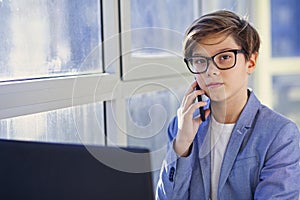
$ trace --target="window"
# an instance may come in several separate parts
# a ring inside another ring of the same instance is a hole
[[[299,16],[300,16],[298,11],[300,7],[300,2],[296,0],[271,0],[271,22],[272,44],[272,57],[289,57],[300,56],[300,45],[299,47],[300,39],[299,35],[300,33],[300,27]]]
[[[187,27],[194,19],[200,15],[200,11],[199,2],[194,0],[187,3],[186,1],[182,0],[165,1],[155,0],[145,2],[140,0],[132,0],[128,1],[121,1],[121,6],[122,42],[122,59],[123,63],[122,72],[122,76],[123,80],[129,80],[153,77],[162,76],[179,75],[182,73],[188,73],[188,72],[182,60],[182,44],[184,33]]]
[[[4,81],[8,80],[37,78],[61,75],[77,74],[91,72],[102,72],[101,58],[102,54],[101,49],[97,48],[99,56],[95,57],[95,61],[83,66],[81,64],[87,56],[95,51],[101,41],[101,28],[100,19],[101,13],[99,1],[95,0],[80,1],[76,0],[74,1],[68,0],[66,1],[0,1],[0,21],[1,25],[0,36],[0,80]]]
[[[299,125],[300,125],[300,121],[299,117],[300,113],[300,81],[299,83],[300,74],[296,74],[292,75],[287,74],[285,75],[277,75],[273,76],[274,100],[274,109],[288,117],[293,120]]]
[[[102,25],[102,1],[94,0],[80,1],[68,0],[64,1],[0,1],[0,22],[1,26],[0,35],[0,94],[2,101],[0,108],[1,127],[0,138],[65,143],[105,144],[103,96],[95,102],[96,95],[94,90],[100,80],[105,84],[114,82],[114,78],[106,79],[107,75],[103,74],[103,46],[101,45],[103,36]],[[102,93],[104,88],[98,88],[98,92]]]
[[[102,103],[91,104],[71,107],[52,111],[17,117],[0,121],[0,138],[5,139],[23,140],[62,143],[99,144],[104,145],[104,130],[103,107]]]
[[[127,99],[127,114],[126,118],[128,141],[128,145],[133,146],[137,146],[146,147],[150,149],[151,159],[152,163],[154,186],[155,187],[158,180],[160,168],[166,152],[166,147],[168,139],[167,136],[167,129],[170,122],[173,119],[180,104],[184,93],[188,84],[188,81],[184,87],[176,88],[171,88],[159,91],[144,94],[134,95]]]
[[[212,0],[208,1],[202,1],[203,14],[204,13],[210,12],[217,9],[224,9],[231,10],[238,13],[243,16],[251,16],[252,11],[252,7],[253,3],[251,1],[245,0]]]
[[[155,54],[173,52],[177,54],[181,54],[181,44],[180,40],[182,40],[179,35],[183,36],[184,33],[187,27],[200,12],[194,11],[195,2],[188,3],[185,1],[180,0],[166,1],[155,0],[149,1],[145,6],[145,2],[140,0],[130,0],[130,27],[132,31],[131,34],[131,49],[133,54]],[[135,32],[136,28],[141,30]],[[188,11],[190,12],[183,12]]]
[[[299,97],[300,83],[299,85],[300,70],[299,66],[300,62],[299,55],[300,57],[300,49],[299,45],[300,39],[299,35],[300,31],[300,23],[298,19],[300,15],[298,13],[300,6],[299,0],[289,0],[285,1],[279,0],[271,0],[269,5],[270,13],[268,20],[269,20],[269,31],[271,38],[265,38],[265,42],[270,42],[269,64],[269,69],[267,74],[265,74],[265,79],[270,77],[270,81],[272,90],[269,94],[272,100],[271,106],[277,111],[293,120],[300,126],[299,115],[300,98]],[[265,27],[264,31],[268,31]]]

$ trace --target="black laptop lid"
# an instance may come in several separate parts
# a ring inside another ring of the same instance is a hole
[[[0,140],[0,198],[8,200],[11,199],[40,199],[38,200],[47,199],[55,200],[82,199],[86,200],[93,199],[144,199],[154,199],[151,173],[150,168],[150,158],[148,150],[144,149],[125,148],[93,146],[56,144]]]

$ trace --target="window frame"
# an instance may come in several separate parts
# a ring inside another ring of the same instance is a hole
[[[118,10],[119,8],[119,0],[102,0],[102,22],[104,27],[102,37],[103,41],[101,45],[103,49],[103,67],[110,65],[113,61],[115,70],[111,72],[77,75],[38,78],[25,80],[5,81],[0,83],[0,96],[1,100],[0,111],[0,119],[7,119],[32,114],[44,112],[102,101],[106,107],[104,115],[108,140],[105,143],[109,145],[127,145],[126,135],[123,134],[126,129],[126,100],[139,85],[154,83],[164,84],[167,87],[176,87],[192,81],[193,77],[190,73],[182,74],[183,79],[178,79],[178,76],[167,75],[163,77],[157,72],[151,78],[147,79],[140,78],[132,81],[125,81],[121,79],[121,66],[125,64],[121,62],[120,37],[119,23],[120,18]],[[159,90],[155,85],[139,91],[139,93],[144,93]],[[118,117],[118,119],[112,119],[113,115]],[[112,25],[106,27],[107,23]],[[115,44],[115,48],[110,47]]]
[[[120,42],[122,55],[121,53],[122,65],[121,74],[122,80],[126,81],[130,81],[139,79],[143,79],[174,76],[183,75],[189,76],[189,72],[185,65],[183,61],[183,57],[181,54],[177,55],[167,56],[162,56],[159,54],[156,56],[128,56],[132,50],[131,47],[131,40],[132,40],[130,32],[133,31],[138,31],[141,29],[131,29],[130,12],[130,0],[124,1],[119,0],[120,29],[121,38]],[[193,0],[194,8],[194,16],[200,16],[201,12],[201,5],[200,0]],[[152,28],[156,30],[169,32],[171,30],[160,28]],[[175,34],[178,34],[178,37],[183,38],[184,35],[178,32],[174,31]],[[150,27],[144,27],[147,29],[153,29]],[[151,65],[151,68],[147,67],[147,66]]]
[[[290,74],[300,74],[300,69],[296,66],[300,64],[300,57],[272,57],[272,53],[271,26],[271,0],[267,0],[262,2],[258,0],[254,0],[253,8],[256,12],[256,14],[252,16],[254,17],[254,22],[260,35],[262,43],[259,55],[258,62],[255,74],[255,86],[256,92],[259,97],[264,104],[272,108],[274,104],[273,93],[273,85],[272,80],[273,76],[279,75]]]

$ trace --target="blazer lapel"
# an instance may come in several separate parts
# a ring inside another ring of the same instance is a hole
[[[227,179],[230,174],[232,168],[240,149],[245,137],[253,124],[258,110],[261,104],[260,103],[254,94],[250,91],[248,91],[249,96],[248,101],[242,112],[238,121],[233,131],[226,149],[222,164],[219,180],[219,184],[218,188],[219,192],[220,192],[225,184]]]
[[[210,154],[209,153],[208,155],[203,158],[200,159],[200,166],[203,179],[204,190],[205,194],[204,193],[205,199],[208,199],[210,194],[211,175],[210,156]]]
[[[219,190],[223,187],[229,175],[240,149],[240,147],[242,143],[248,129],[247,127],[243,127],[241,128],[237,128],[233,131],[225,152],[221,169],[219,181]]]
[[[211,171],[211,167],[210,162],[211,164],[210,151],[210,135],[208,132],[208,130],[210,118],[208,118],[207,123],[203,126],[198,139],[199,155],[200,166],[203,180],[204,189],[205,195],[204,193],[205,199],[208,199],[210,194],[210,189]]]

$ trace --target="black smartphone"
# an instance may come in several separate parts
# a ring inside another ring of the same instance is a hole
[[[204,107],[201,107],[199,108],[201,120],[204,121],[205,121],[205,112],[203,108]],[[197,96],[197,100],[198,102],[202,101],[202,96],[200,95]],[[197,83],[196,90],[200,90],[200,87]]]

